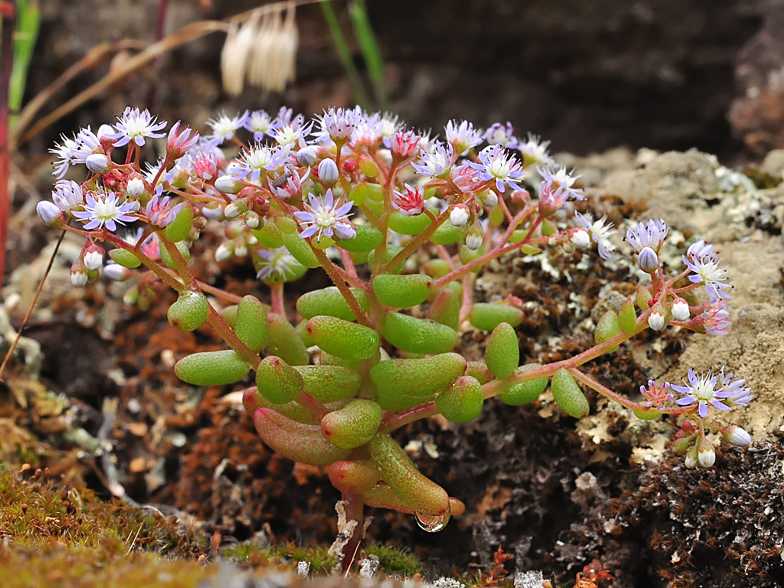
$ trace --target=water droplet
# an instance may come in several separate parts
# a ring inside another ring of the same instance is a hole
[[[423,530],[430,533],[435,533],[444,529],[448,523],[451,516],[450,511],[443,515],[438,515],[416,512],[415,515],[418,526]]]

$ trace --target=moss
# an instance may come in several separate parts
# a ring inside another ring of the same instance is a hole
[[[292,544],[262,547],[255,544],[247,542],[235,545],[222,551],[222,557],[231,558],[239,562],[246,562],[255,567],[271,565],[279,566],[291,563],[304,561],[310,563],[310,574],[329,574],[338,563],[337,558],[330,556],[327,547],[305,547]]]
[[[49,545],[54,541],[68,547],[82,547],[94,549],[104,561],[133,550],[150,551],[175,557],[199,556],[207,546],[206,539],[184,529],[174,521],[158,517],[114,499],[107,502],[102,501],[91,491],[56,487],[39,469],[29,480],[24,481],[5,469],[0,468],[0,538],[6,545],[32,549]]]
[[[422,573],[422,568],[421,564],[417,558],[403,550],[397,547],[372,543],[366,546],[365,550],[368,556],[373,555],[379,559],[379,569],[389,575],[400,575],[405,577],[409,577]]]
[[[39,545],[35,550],[0,547],[0,584],[6,588],[29,588],[57,586],[78,586],[82,588],[103,588],[109,586],[116,586],[154,588],[175,586],[186,588],[198,586],[213,571],[204,568],[195,561],[173,560],[164,560],[157,555],[148,553],[123,555],[108,562],[102,550],[79,547],[65,547],[53,541],[44,549]]]

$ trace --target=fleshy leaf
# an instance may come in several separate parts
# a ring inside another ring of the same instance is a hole
[[[481,412],[484,401],[482,387],[478,380],[470,376],[462,376],[456,380],[445,390],[436,397],[435,404],[441,414],[447,419],[454,422],[468,422],[478,417]]]
[[[590,407],[586,398],[571,374],[565,369],[561,369],[552,377],[551,388],[554,398],[558,404],[568,415],[578,419],[587,416],[590,410]]]
[[[449,498],[445,490],[427,478],[419,471],[405,452],[388,434],[380,434],[373,437],[369,443],[369,449],[371,458],[378,468],[385,483],[401,498],[404,503],[412,505],[417,512],[435,515],[444,515],[449,513]]]
[[[472,325],[478,329],[489,331],[494,330],[498,324],[504,322],[508,323],[513,327],[519,326],[524,318],[524,312],[518,308],[504,304],[478,303],[474,303],[468,316],[468,318]]]
[[[270,338],[270,326],[265,307],[257,298],[248,295],[243,298],[238,306],[234,330],[237,335],[244,344],[253,352],[257,353],[267,346]]]
[[[174,219],[165,229],[164,235],[167,240],[173,243],[181,242],[188,237],[191,231],[193,222],[193,207],[186,201]]]
[[[349,368],[331,365],[305,365],[294,367],[304,379],[304,391],[324,404],[351,397],[359,391],[362,383],[362,377],[355,371]]]
[[[408,308],[418,305],[427,300],[432,290],[433,280],[430,276],[423,274],[397,275],[390,274],[382,274],[375,277],[372,283],[373,291],[381,302],[393,308]]]
[[[511,385],[502,390],[498,396],[503,403],[514,406],[518,406],[532,402],[540,396],[547,386],[549,378],[545,377]],[[530,364],[520,367],[513,373],[518,374],[539,366],[538,364]]]
[[[603,342],[613,337],[621,332],[618,315],[612,310],[608,310],[602,315],[597,323],[595,330],[595,342],[598,344]],[[617,345],[607,351],[608,354],[618,350],[619,346]]]
[[[514,328],[509,323],[503,322],[496,326],[488,338],[485,353],[485,361],[489,369],[496,378],[503,379],[509,376],[518,367],[520,356],[518,339]]]
[[[207,320],[209,309],[209,303],[203,293],[189,290],[185,290],[180,294],[178,298],[169,308],[167,312],[167,317],[170,324],[176,329],[182,331],[192,331],[203,325]]]
[[[304,381],[302,375],[280,358],[276,356],[267,356],[260,363],[257,369],[256,382],[259,392],[271,402],[278,404],[284,404],[294,400],[304,391]]]
[[[174,368],[176,376],[187,383],[198,386],[215,386],[235,383],[243,379],[250,372],[250,366],[233,350],[214,351],[195,353],[185,357],[178,361]]]
[[[429,319],[420,319],[400,313],[387,313],[383,329],[384,338],[397,348],[413,353],[422,354],[435,354],[444,353],[454,348],[457,343],[457,332],[452,328]]]
[[[297,334],[294,328],[286,318],[274,313],[269,313],[268,318],[270,326],[270,337],[267,349],[268,354],[280,357],[290,365],[307,365],[309,362],[309,355],[305,346],[302,340]]]
[[[368,327],[343,320],[338,318],[327,316],[315,316],[308,321],[307,328],[310,338],[323,350],[340,358],[355,360],[364,360],[372,358],[378,351],[380,339],[377,332]]]
[[[619,313],[618,318],[619,325],[622,331],[627,334],[632,334],[635,332],[637,324],[637,320],[634,303],[631,299],[627,299],[623,304]]]
[[[322,433],[327,440],[339,447],[350,449],[366,444],[376,433],[381,423],[383,415],[382,410],[378,403],[371,400],[355,399],[350,402],[342,409],[328,413],[320,421]]]
[[[297,300],[297,310],[303,318],[308,319],[321,315],[334,317],[349,321],[357,320],[355,316],[342,294],[337,287],[332,286],[325,288],[305,293]],[[362,309],[367,310],[370,304],[369,297],[365,291],[355,288],[349,288]]]
[[[350,450],[340,448],[328,442],[323,436],[318,426],[298,423],[278,413],[274,409],[260,408],[254,413],[254,423],[257,431],[262,439],[272,450],[294,461],[311,465],[326,465],[348,457]]]
[[[466,361],[462,356],[455,353],[446,353],[423,359],[394,359],[380,362],[371,368],[370,377],[376,387],[376,399],[384,410],[397,411],[404,410],[433,399],[435,394],[443,390],[455,379],[463,375],[466,367]]]
[[[374,463],[368,460],[354,461],[345,461],[341,460],[333,463],[328,470],[328,475],[334,487],[343,493],[352,494],[362,494],[373,488],[380,479],[380,473]]]

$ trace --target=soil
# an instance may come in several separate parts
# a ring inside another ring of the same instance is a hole
[[[564,164],[576,168],[590,197],[582,210],[607,217],[624,231],[624,218],[664,218],[674,227],[663,259],[676,268],[685,238],[696,236],[715,243],[730,271],[732,332],[726,337],[691,336],[677,329],[639,340],[591,363],[591,376],[628,396],[649,379],[679,381],[688,369],[726,368],[745,378],[757,397],[748,409],[729,413],[726,419],[750,431],[756,443],[749,449],[722,449],[712,470],[686,470],[666,440],[678,429],[675,420],[641,422],[621,408],[591,396],[591,416],[578,422],[561,413],[548,391],[535,404],[515,409],[490,401],[477,421],[459,426],[435,418],[410,425],[397,436],[424,472],[466,503],[466,513],[437,535],[421,531],[412,517],[386,511],[373,512],[372,540],[406,548],[420,557],[426,579],[455,569],[492,571],[498,547],[515,558],[505,565],[508,571],[542,570],[554,585],[570,582],[595,560],[614,576],[611,586],[784,586],[781,550],[782,522],[772,514],[782,510],[784,344],[784,243],[784,151],[772,151],[735,186],[715,156],[699,151],[652,151],[697,145],[723,156],[739,157],[741,146],[724,117],[733,99],[733,59],[758,31],[764,15],[739,2],[600,3],[533,2],[517,13],[513,3],[368,3],[386,56],[392,108],[413,126],[437,127],[453,116],[485,124],[500,118],[552,138]],[[297,465],[270,452],[258,438],[232,387],[195,389],[175,379],[173,361],[187,353],[221,347],[207,327],[186,335],[169,327],[163,303],[144,313],[122,305],[120,288],[102,282],[78,291],[70,286],[69,267],[81,244],[66,238],[0,393],[0,460],[13,470],[25,463],[45,469],[63,486],[87,486],[105,499],[115,496],[180,518],[227,547],[243,541],[329,545],[335,539],[335,492],[321,468]],[[216,73],[219,42],[209,39],[184,48],[83,110],[74,113],[23,148],[28,158],[21,164],[35,191],[47,192],[50,182],[46,150],[59,131],[109,121],[126,103],[152,101],[164,119],[203,122],[218,108],[274,107],[283,102],[307,113],[349,101],[350,91],[314,8],[301,10],[299,81],[280,97],[249,92],[232,102],[220,95]],[[510,293],[526,301],[526,319],[518,329],[523,362],[556,361],[591,347],[596,314],[633,293],[635,278],[627,262],[602,263],[594,252],[509,257],[489,265],[477,280],[475,299],[489,301]],[[81,1],[44,5],[44,39],[28,90],[32,94],[94,43],[130,35],[150,40],[155,1],[118,2],[111,12]],[[0,328],[5,350],[53,250],[53,235],[18,198],[12,234]],[[247,266],[215,263],[206,242],[192,251],[196,270],[231,292],[269,297]],[[173,2],[167,27],[205,17],[221,17],[252,4],[221,2],[205,10],[193,2]],[[466,327],[459,346],[468,359],[481,357],[485,334]],[[325,286],[327,276],[313,271],[292,293]],[[517,34],[527,30],[527,49],[520,48]],[[572,42],[560,43],[564,30]]]

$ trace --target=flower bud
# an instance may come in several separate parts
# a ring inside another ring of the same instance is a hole
[[[685,321],[689,319],[691,315],[688,304],[685,300],[681,298],[677,298],[674,302],[672,309],[672,315],[676,320],[681,321]]]
[[[83,262],[86,268],[90,270],[96,270],[100,268],[103,264],[103,254],[98,247],[88,248],[88,249],[84,254],[84,260]]]
[[[126,193],[129,197],[134,198],[138,198],[145,192],[145,188],[144,181],[138,177],[134,177],[128,181],[126,188]]]
[[[483,242],[483,231],[481,226],[478,222],[474,222],[468,231],[465,242],[468,249],[474,251],[480,248]]]
[[[684,464],[686,468],[692,469],[696,467],[698,462],[698,458],[697,453],[698,455],[697,447],[695,446],[690,449],[687,454],[685,458]]]
[[[576,247],[581,248],[586,248],[590,246],[591,240],[589,235],[586,231],[582,230],[578,230],[572,234],[570,240],[572,244]]]
[[[491,190],[487,190],[481,194],[481,205],[492,208],[498,204],[498,196],[495,191]]]
[[[224,216],[228,219],[232,219],[236,218],[242,214],[247,211],[247,202],[240,200],[236,200],[227,206],[224,211]]]
[[[714,465],[715,461],[715,452],[712,443],[706,439],[702,441],[699,447],[698,454],[698,458],[699,464],[703,467],[708,468]]]
[[[297,151],[295,155],[299,164],[303,166],[310,166],[314,165],[317,160],[317,152],[315,147],[309,146],[301,149]]]
[[[244,257],[247,255],[248,251],[247,247],[243,244],[239,244],[241,245],[236,245],[234,251],[234,255],[237,257]]]
[[[88,170],[94,173],[99,174],[106,172],[110,166],[110,160],[105,154],[91,154],[86,159],[85,163]]]
[[[461,204],[455,206],[452,210],[450,214],[450,220],[451,224],[457,227],[466,225],[469,218],[468,210],[465,205],[459,205]]]
[[[248,227],[252,229],[257,229],[260,224],[260,218],[257,212],[252,211],[248,211],[245,215],[245,222]]]
[[[664,328],[666,324],[666,317],[663,312],[659,311],[655,311],[648,317],[648,324],[651,329],[655,331],[658,331]]]
[[[639,253],[638,258],[638,264],[641,269],[646,272],[649,273],[653,272],[659,265],[659,260],[655,251],[649,247],[643,247]]]
[[[202,215],[208,219],[215,220],[220,220],[224,215],[224,207],[220,206],[213,208],[206,206],[202,208]]]
[[[109,262],[104,268],[103,272],[105,276],[112,280],[121,281],[128,278],[131,272],[130,272],[124,267],[118,264]]]
[[[237,194],[242,188],[242,183],[236,180],[231,175],[224,175],[217,178],[215,182],[215,188],[222,192],[229,194]]]
[[[322,184],[328,187],[334,186],[337,182],[339,178],[339,172],[335,161],[329,158],[325,158],[319,163],[318,170],[318,177]]]
[[[74,263],[71,268],[70,275],[71,282],[74,287],[84,287],[88,281],[88,277],[86,269],[81,260],[77,259]]]
[[[216,251],[215,256],[216,261],[220,262],[228,260],[232,255],[232,249],[228,244],[223,243],[218,247]]]
[[[751,438],[748,432],[742,428],[737,426],[731,426],[723,430],[723,439],[729,444],[741,447],[745,447],[751,444]]]
[[[37,204],[36,210],[40,218],[46,225],[54,228],[62,226],[63,222],[63,212],[54,203],[47,201],[42,201]]]
[[[114,134],[114,129],[110,125],[106,124],[102,124],[98,129],[96,135],[100,141],[106,136]],[[114,139],[111,140],[114,141]]]

